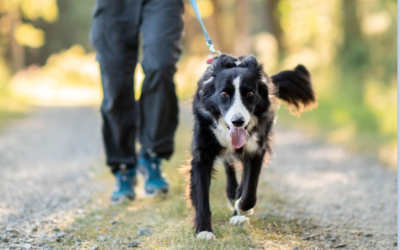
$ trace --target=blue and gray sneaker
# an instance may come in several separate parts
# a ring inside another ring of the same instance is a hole
[[[121,170],[117,172],[114,174],[116,178],[116,185],[115,190],[111,196],[111,200],[114,202],[121,202],[125,200],[129,200],[131,201],[135,199],[135,193],[133,188],[135,184],[136,180],[136,170],[135,168],[131,168],[127,170]]]
[[[151,197],[155,197],[158,193],[164,195],[168,193],[169,189],[169,184],[166,180],[162,175],[161,170],[161,158],[157,157],[150,157],[142,153],[138,161],[138,169],[140,173],[144,176],[145,182],[145,192],[146,196]]]

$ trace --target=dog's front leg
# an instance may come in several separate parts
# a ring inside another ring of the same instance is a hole
[[[224,160],[224,165],[227,178],[227,182],[226,191],[230,206],[233,207],[234,205],[238,184],[236,177],[236,173],[234,165],[225,161]]]
[[[197,234],[197,238],[208,240],[213,240],[216,238],[212,232],[211,220],[211,214],[209,200],[209,192],[211,180],[211,175],[214,163],[215,157],[210,157],[210,155],[203,155],[196,151],[193,155],[193,159],[191,163],[192,167],[190,173],[190,196],[193,205],[195,209],[195,234]]]
[[[255,155],[252,158],[243,160],[243,172],[242,181],[238,189],[237,194],[237,199],[235,203],[235,212],[230,221],[231,224],[241,224],[248,221],[245,215],[250,215],[253,213],[253,209],[256,203],[257,199],[257,188],[260,174],[263,162],[265,151]]]

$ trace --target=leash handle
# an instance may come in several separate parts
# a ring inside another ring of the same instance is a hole
[[[201,26],[206,40],[206,44],[208,47],[210,51],[210,55],[217,53],[221,54],[221,52],[215,50],[214,45],[209,35],[203,22],[201,18],[200,11],[197,4],[196,0],[190,0],[190,2],[198,20]]]

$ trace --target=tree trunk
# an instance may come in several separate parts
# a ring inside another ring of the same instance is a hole
[[[237,3],[235,7],[235,14],[236,33],[235,38],[234,55],[239,56],[248,55],[250,52],[251,43],[250,34],[249,12],[250,12],[251,1],[245,0],[237,0]]]
[[[219,50],[223,50],[223,46],[221,43],[219,30],[218,19],[221,15],[221,9],[218,0],[212,0],[214,11],[212,15],[209,19],[206,25],[208,25],[207,26],[209,30],[209,34],[214,44],[215,49]]]
[[[16,30],[22,22],[21,21],[21,17],[18,9],[15,11],[9,13],[11,20],[11,28],[9,34],[10,43],[11,49],[11,54],[12,70],[14,73],[24,68],[25,66],[25,51],[24,47],[19,44],[18,43],[15,38],[14,34]]]
[[[344,63],[343,65],[346,69],[348,66],[357,67],[361,67],[367,63],[368,57],[368,53],[366,45],[363,40],[360,28],[360,23],[359,18],[357,14],[357,1],[347,0],[342,0],[342,6],[343,10],[342,23],[344,33],[343,34],[343,45],[341,49],[341,56]]]
[[[280,23],[280,14],[278,8],[278,7],[280,0],[266,0],[265,3],[265,7],[266,13],[265,17],[266,21],[266,31],[272,34],[277,39],[279,51],[283,51],[285,47],[283,32]]]

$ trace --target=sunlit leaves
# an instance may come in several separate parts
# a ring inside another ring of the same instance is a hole
[[[50,22],[54,22],[58,17],[58,9],[57,5],[56,0],[21,0],[21,9],[25,18],[29,19],[34,20],[38,19],[40,17],[44,19],[45,21]]]
[[[2,0],[4,1],[0,1],[0,13],[5,13],[10,12],[17,11],[20,4],[21,0]]]
[[[206,18],[210,17],[213,13],[214,12],[214,8],[213,3],[209,0],[198,0],[197,3],[200,10],[201,16],[202,18]],[[192,7],[188,5],[186,9],[189,10],[190,15],[193,17],[195,17],[195,12],[194,12]]]
[[[377,35],[381,34],[387,30],[391,22],[390,16],[389,16],[388,12],[384,11],[379,12],[368,15],[366,15],[362,20],[361,26],[362,30],[365,34],[372,35]]]
[[[279,9],[281,13],[281,26],[284,32],[285,41],[287,49],[290,55],[299,59],[309,60],[310,53],[303,51],[312,48],[313,52],[313,63],[316,65],[329,65],[336,55],[337,45],[342,42],[342,34],[339,23],[339,18],[341,11],[340,0],[325,1],[311,0],[295,1],[297,0],[280,0]],[[293,58],[288,58],[290,62]]]
[[[51,55],[44,66],[40,67],[33,65],[19,72],[13,76],[10,82],[10,90],[13,95],[30,101],[32,103],[44,105],[65,104],[70,105],[94,103],[98,103],[101,99],[100,82],[100,74],[98,64],[95,59],[95,55],[86,53],[83,47],[79,45],[75,45],[69,49],[56,54]]]
[[[0,13],[6,14],[11,13],[16,11],[20,8],[22,12],[24,18],[32,20],[37,20],[35,19],[41,18],[48,22],[54,22],[58,17],[58,9],[56,0],[2,0],[0,3]]]
[[[29,24],[23,24],[19,26],[18,26],[14,33],[15,38],[17,42],[21,45],[22,45],[34,48],[39,48],[44,45],[45,39],[44,32],[40,29],[35,28],[33,25]]]

